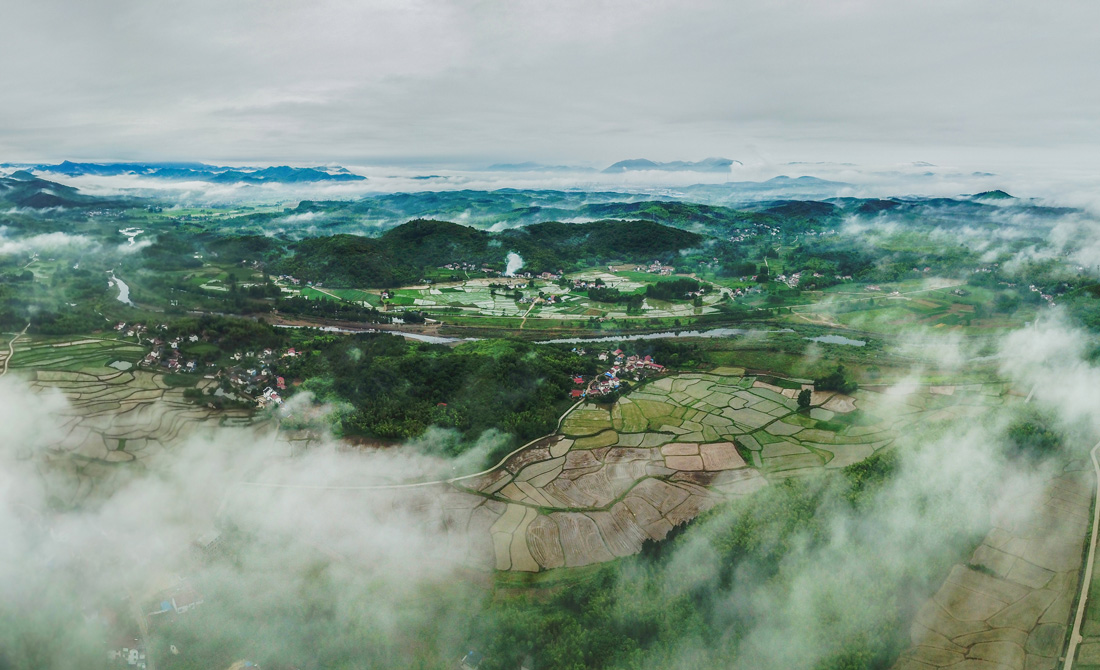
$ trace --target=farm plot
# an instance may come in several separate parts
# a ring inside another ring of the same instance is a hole
[[[1070,468],[1020,494],[1012,509],[1034,510],[1030,518],[1008,518],[995,520],[995,526],[965,564],[955,565],[940,589],[920,610],[911,629],[912,644],[895,666],[896,670],[924,670],[928,668],[988,668],[1053,670],[1063,664],[1059,661],[1075,597],[1089,519],[1091,497],[1088,476],[1082,471]],[[1094,620],[1087,618],[1075,668],[1091,668],[1100,662],[1100,634]]]
[[[116,480],[124,479],[131,468],[147,469],[172,448],[199,434],[211,432],[225,425],[252,426],[251,410],[222,411],[196,405],[184,399],[184,389],[168,387],[162,375],[135,369],[120,370],[119,362],[132,363],[145,353],[135,344],[110,340],[85,339],[66,342],[36,342],[17,351],[11,362],[35,393],[62,395],[66,403],[53,415],[53,424],[43,428],[51,441],[41,453],[26,455],[41,460],[49,474],[46,481],[54,498],[66,505],[77,505]],[[198,378],[197,387],[204,388],[214,381]]]
[[[426,311],[439,311],[467,317],[521,317],[526,314],[531,318],[557,321],[594,316],[624,318],[628,315],[623,305],[592,301],[584,293],[575,293],[552,282],[535,281],[535,287],[529,287],[526,280],[489,279],[478,278],[454,283],[441,283],[429,286],[401,288],[393,291],[387,303],[396,308],[415,308]],[[696,307],[690,302],[646,302],[642,308],[644,316],[656,318],[680,318],[715,312],[721,295],[714,293],[703,297],[703,307]],[[300,290],[300,295],[313,299],[337,299],[359,304],[382,305],[378,293],[359,289],[318,289],[307,287]],[[604,272],[579,273],[575,278],[592,281],[599,277],[608,286],[630,294],[644,288],[645,284]],[[553,301],[518,302],[516,290],[529,300],[540,293]],[[516,288],[491,288],[494,283]]]
[[[638,552],[646,539],[662,540],[671,529],[730,497],[748,495],[774,480],[853,464],[890,445],[899,431],[914,423],[963,418],[1005,400],[1003,385],[952,386],[911,388],[904,394],[888,393],[886,389],[859,391],[857,396],[812,392],[812,408],[799,412],[796,399],[802,385],[780,380],[745,377],[743,369],[729,368],[714,372],[682,374],[649,382],[609,406],[583,403],[564,419],[560,433],[510,457],[498,470],[454,485],[498,505],[499,512],[487,512],[496,569],[530,571],[587,565]]]
[[[115,340],[88,338],[62,342],[34,341],[21,340],[17,344],[15,354],[10,363],[12,369],[26,369],[30,368],[77,371],[86,370],[90,371],[106,369],[113,362],[129,363],[132,367],[146,352],[145,348],[133,342]]]

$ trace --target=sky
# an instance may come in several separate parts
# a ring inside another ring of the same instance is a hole
[[[697,160],[711,155],[750,161],[948,162],[969,166],[1056,165],[1090,169],[1100,157],[1100,76],[1095,35],[1100,3],[1085,1],[1039,3],[1014,0],[834,0],[823,2],[780,0],[583,0],[545,1],[331,0],[308,2],[280,0],[104,0],[94,3],[0,0],[0,161],[113,160],[198,160],[227,163],[487,165],[499,161],[533,161],[602,167],[620,159]]]

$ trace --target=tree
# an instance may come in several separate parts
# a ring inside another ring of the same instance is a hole
[[[799,393],[797,399],[797,404],[800,409],[804,409],[809,408],[811,403],[812,393],[810,389],[802,389]]]
[[[814,384],[815,390],[822,391],[837,391],[848,395],[857,389],[857,383],[851,379],[843,365],[838,365],[834,371],[816,379]]]

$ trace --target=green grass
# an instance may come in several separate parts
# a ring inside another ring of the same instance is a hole
[[[197,374],[162,374],[162,380],[168,387],[191,387],[195,386],[200,378]]]

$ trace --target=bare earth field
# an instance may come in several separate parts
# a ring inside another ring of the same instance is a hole
[[[994,527],[971,557],[968,565],[956,565],[938,592],[922,607],[912,628],[913,645],[894,666],[898,670],[924,670],[934,668],[950,668],[958,670],[1052,670],[1062,664],[1057,659],[1062,650],[1077,589],[1083,548],[1090,516],[1091,483],[1082,465],[1074,465],[1036,490],[1025,492],[1015,504],[1036,510],[1028,523],[1006,524],[994,520]],[[1081,646],[1079,661],[1089,664],[1089,644]]]

